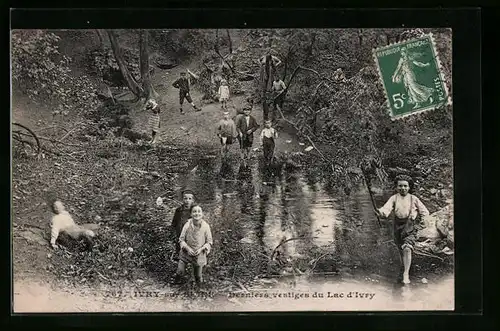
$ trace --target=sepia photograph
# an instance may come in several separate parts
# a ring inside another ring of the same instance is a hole
[[[454,177],[453,172],[452,28],[389,28],[103,29],[12,29],[10,35],[11,84],[11,221],[13,312],[105,312],[398,311],[453,311],[455,307]]]

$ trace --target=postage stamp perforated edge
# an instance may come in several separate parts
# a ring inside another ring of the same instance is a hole
[[[437,105],[432,105],[416,111],[398,115],[394,115],[390,102],[387,96],[387,91],[378,60],[377,53],[378,52],[398,45],[402,45],[413,41],[427,37],[430,41],[434,59],[436,63],[438,72],[446,95],[446,101],[443,106],[452,104],[452,99],[447,86],[442,64],[439,58],[439,56],[433,35],[432,33],[427,33],[420,36],[413,38],[406,39],[395,43],[390,43],[387,45],[381,47],[375,48],[372,51],[373,58],[376,66],[379,78],[379,82],[384,90],[385,100],[385,105],[387,108],[388,113],[392,120],[396,120],[415,115],[417,115],[430,110],[436,109]]]

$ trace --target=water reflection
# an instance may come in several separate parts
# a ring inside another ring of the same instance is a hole
[[[259,251],[255,256],[263,256],[263,263],[267,261],[265,255],[269,256],[279,244],[288,239],[295,238],[280,246],[280,252],[286,259],[297,260],[303,257],[312,260],[325,255],[315,268],[314,272],[325,272],[334,270],[337,263],[342,264],[346,274],[362,273],[366,275],[377,275],[381,279],[392,279],[397,276],[399,265],[397,251],[391,245],[392,236],[389,226],[379,227],[374,213],[369,194],[363,186],[353,189],[351,196],[333,195],[316,176],[305,175],[299,171],[284,171],[278,176],[262,170],[256,162],[247,165],[229,159],[219,164],[209,159],[199,164],[197,171],[185,176],[181,186],[187,186],[194,189],[212,227],[215,242],[214,249],[224,252],[221,256],[231,256],[231,260],[226,259],[213,262],[230,267],[240,263],[240,270],[247,268],[249,264],[260,261],[249,261],[242,252]],[[257,272],[253,269],[247,272]]]

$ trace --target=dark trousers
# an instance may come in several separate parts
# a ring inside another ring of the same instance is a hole
[[[413,250],[416,239],[416,230],[414,222],[408,218],[402,219],[395,217],[393,225],[394,225],[394,239],[399,251],[401,252],[404,246],[409,248]]]
[[[271,163],[274,153],[274,151],[275,145],[274,138],[263,137],[263,147],[264,159],[267,163]]]

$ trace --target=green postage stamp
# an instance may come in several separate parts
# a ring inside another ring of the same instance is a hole
[[[452,102],[447,90],[432,34],[426,34],[422,36],[397,43],[374,49],[373,53],[380,77],[384,87],[391,117],[395,119],[437,108]]]

